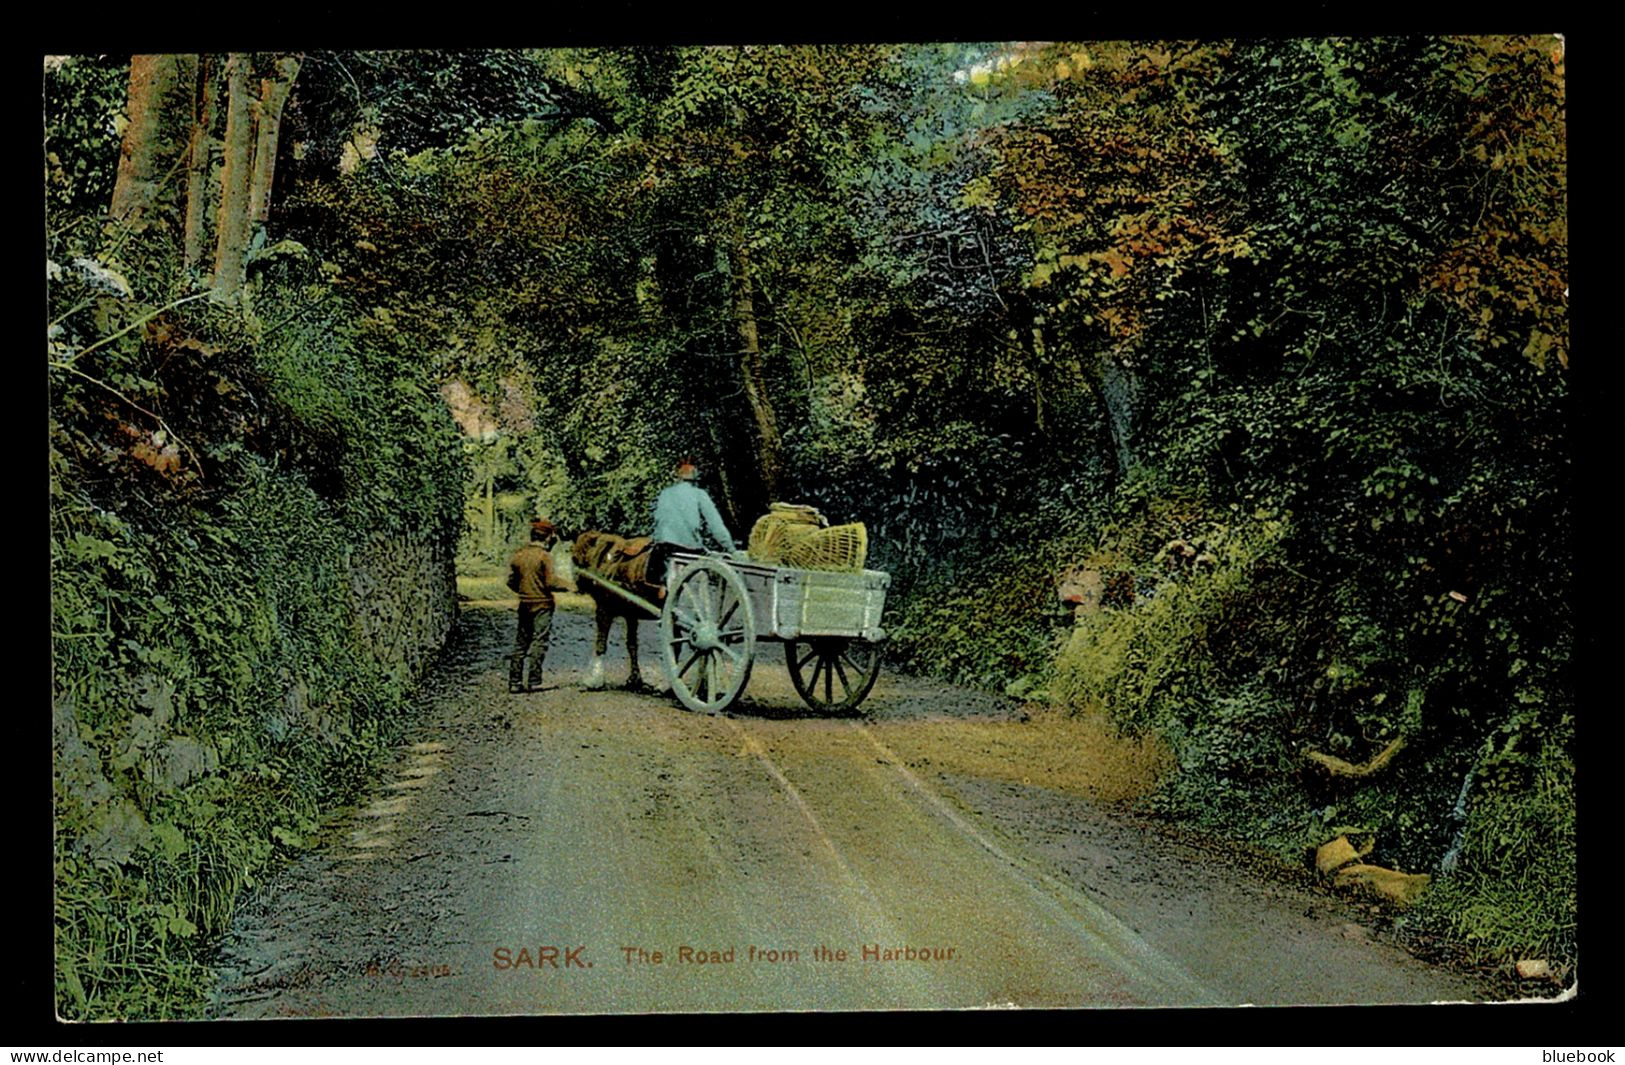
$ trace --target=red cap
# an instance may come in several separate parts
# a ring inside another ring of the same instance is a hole
[[[675,475],[678,479],[687,480],[691,480],[698,476],[699,470],[697,466],[692,460],[684,459],[678,463],[675,469]]]
[[[546,518],[537,517],[530,520],[530,526],[533,531],[546,534],[555,532],[555,526]]]

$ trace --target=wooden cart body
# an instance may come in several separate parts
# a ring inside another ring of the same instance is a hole
[[[665,599],[658,604],[642,598],[592,570],[578,569],[576,574],[641,607],[659,620],[663,664],[674,695],[689,709],[714,713],[732,706],[746,687],[759,640],[784,643],[787,670],[800,697],[814,709],[837,714],[854,712],[873,687],[881,665],[880,643],[886,638],[881,622],[890,575],[880,571],[836,572],[785,567],[732,556],[680,550],[671,554],[664,580]]]
[[[840,637],[878,643],[886,637],[880,621],[891,576],[881,571],[865,570],[854,573],[799,569],[755,561],[729,558],[725,564],[741,578],[750,600],[756,639],[783,641],[811,637]],[[701,559],[717,557],[693,552],[674,552],[671,558],[666,579],[668,596],[687,568]]]

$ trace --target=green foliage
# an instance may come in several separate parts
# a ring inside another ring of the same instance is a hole
[[[1225,689],[1277,664],[1260,659],[1265,653],[1291,654],[1280,641],[1289,634],[1276,618],[1285,592],[1269,571],[1289,526],[1265,513],[1244,516],[1237,507],[1215,521],[1199,504],[1157,498],[1104,532],[1100,547],[1083,561],[1101,575],[1103,609],[1080,617],[1056,658],[1055,693],[1071,705],[1105,711],[1119,726],[1135,733],[1149,728],[1176,735],[1191,732],[1214,696],[1227,708]]]
[[[116,171],[125,93],[129,75],[127,55],[49,57],[45,64],[45,185],[49,210],[77,213],[104,211],[111,197]]]
[[[1006,548],[964,561],[952,578],[935,573],[920,580],[892,614],[888,629],[887,658],[902,668],[980,687],[1030,691],[1049,675],[1056,625],[1067,618],[1054,604],[1052,581],[1054,569],[1053,552]]]
[[[355,164],[359,146],[386,156],[442,149],[460,142],[470,131],[556,112],[570,103],[544,79],[535,55],[515,50],[422,50],[404,51],[342,51],[309,53],[302,69],[296,101],[285,118],[289,135],[305,146],[289,163],[301,182],[333,176],[342,166]]]
[[[1296,860],[1306,848],[1323,841],[1316,836],[1327,828],[1324,809],[1313,809],[1294,770],[1288,732],[1292,711],[1260,681],[1217,687],[1216,692],[1194,691],[1167,708],[1168,719],[1159,731],[1175,746],[1180,767],[1148,801],[1148,808],[1224,837],[1243,836],[1249,844],[1270,850],[1284,859]]]
[[[70,849],[59,853],[58,938],[65,1012],[73,1016],[183,1015],[199,1008],[200,964],[210,938],[223,931],[233,900],[277,852],[301,848],[322,813],[363,785],[365,762],[398,728],[392,711],[404,694],[402,678],[356,643],[348,572],[343,566],[355,533],[309,485],[242,455],[228,490],[207,508],[164,504],[137,524],[100,509],[64,484],[53,508],[53,658],[56,698],[72,705],[80,740],[96,754],[114,797],[89,807],[71,791],[58,791],[57,838],[62,849],[83,838],[110,802],[128,798],[153,830],[148,844],[123,861]],[[167,729],[216,753],[218,769],[177,792],[161,779],[163,735]],[[154,921],[169,921],[155,935],[145,930]]]
[[[1536,38],[1413,40],[1263,41],[1229,45],[1057,45],[989,80],[991,90],[1043,86],[1055,106],[999,132],[997,167],[970,191],[1035,235],[1028,290],[1068,346],[1099,351],[1135,384],[1113,442],[1148,471],[1155,495],[1181,491],[1282,516],[1267,567],[1226,570],[1084,621],[1058,665],[1058,685],[1075,700],[1170,735],[1185,769],[1161,800],[1169,810],[1273,842],[1284,855],[1329,827],[1324,810],[1379,830],[1379,857],[1409,869],[1433,869],[1451,842],[1453,796],[1468,772],[1528,776],[1504,758],[1565,764],[1572,620],[1566,596],[1572,563],[1564,294],[1566,219],[1561,42]],[[1279,761],[1282,751],[1308,746],[1359,763],[1399,736],[1408,746],[1381,780],[1331,786]],[[1287,775],[1230,788],[1244,734],[1264,730],[1244,759]],[[1144,578],[1147,555],[1136,551],[1115,564]],[[1100,545],[1107,558],[1123,549],[1108,530]],[[1488,869],[1470,890],[1490,891]]]
[[[1569,959],[1577,953],[1577,853],[1574,766],[1559,753],[1562,743],[1549,744],[1527,774],[1519,774],[1515,784],[1488,784],[1474,795],[1459,844],[1458,861],[1451,873],[1438,879],[1409,921],[1420,930],[1431,931],[1468,946],[1478,959],[1503,964],[1526,958]]]

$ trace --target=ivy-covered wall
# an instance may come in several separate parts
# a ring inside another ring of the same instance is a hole
[[[312,844],[323,812],[348,797],[372,756],[396,736],[404,696],[438,651],[456,614],[449,541],[349,528],[299,476],[245,460],[237,471],[241,482],[213,509],[131,515],[61,498],[53,554],[53,752],[57,844],[59,1009],[67,1017],[181,1016],[200,1008],[207,977],[201,955],[229,918],[233,900],[274,858]]]
[[[207,954],[239,895],[279,858],[314,844],[324,816],[354,795],[375,755],[400,735],[405,697],[433,660],[455,617],[454,553],[462,506],[464,463],[456,427],[422,363],[400,356],[390,335],[319,283],[302,260],[253,276],[253,308],[158,307],[138,294],[157,270],[79,257],[90,265],[62,271],[53,292],[70,374],[53,393],[51,436],[52,710],[58,1010],[67,1018],[176,1017],[200,1013],[208,987]],[[140,409],[161,404],[166,416],[155,431]],[[102,274],[124,283],[95,287]]]

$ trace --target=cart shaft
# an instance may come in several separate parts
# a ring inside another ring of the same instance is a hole
[[[578,567],[575,572],[577,577],[586,577],[596,584],[627,601],[647,611],[651,616],[658,617],[661,613],[661,607],[630,592],[619,585],[591,570],[583,567]]]

